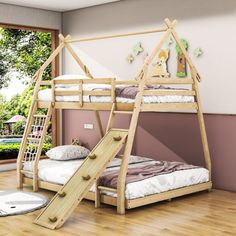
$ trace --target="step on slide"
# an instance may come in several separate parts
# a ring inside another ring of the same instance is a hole
[[[45,227],[51,229],[59,228],[67,219],[70,215],[87,193],[96,180],[104,170],[109,162],[116,156],[124,144],[129,131],[124,130],[112,129],[106,133],[106,134],[95,147],[79,168],[63,187],[59,191],[54,197],[48,205],[40,214],[36,219],[34,223]]]

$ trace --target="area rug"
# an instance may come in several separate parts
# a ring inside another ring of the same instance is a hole
[[[26,192],[8,191],[0,191],[0,217],[6,216],[23,214],[34,211],[43,207],[47,205],[48,199],[44,196],[39,194]]]

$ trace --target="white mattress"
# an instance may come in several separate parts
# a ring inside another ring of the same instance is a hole
[[[127,184],[125,194],[127,199],[133,199],[138,198],[171,190],[183,187],[201,183],[209,181],[209,173],[207,169],[199,167],[199,168],[178,171],[153,177],[137,182]],[[38,173],[39,179],[44,181],[63,185],[73,174],[82,163],[84,160],[63,161],[58,161],[47,159],[39,161],[39,166]],[[145,165],[142,158],[135,156],[131,156],[129,163],[134,167]],[[109,170],[119,168],[120,159],[115,158],[109,165]],[[31,167],[31,163],[27,163],[27,165],[24,165],[24,170],[30,171]],[[109,195],[116,196],[116,193],[105,192],[103,193]],[[94,185],[89,191],[95,191]],[[147,159],[148,163],[151,164],[150,160]],[[156,161],[152,161],[154,163]]]
[[[172,95],[168,95],[166,96],[143,96],[143,103],[174,103],[187,103],[194,102],[194,96],[186,96]],[[103,103],[107,103],[111,102],[111,96],[83,96],[83,102]],[[38,96],[39,101],[52,101],[52,96],[51,89],[47,89],[39,91]],[[56,101],[61,102],[78,102],[79,100],[79,96],[56,96]],[[133,99],[128,98],[116,97],[116,102],[119,103],[134,103],[135,100]],[[59,87],[55,89],[58,91],[63,91],[78,90],[78,86],[73,86],[75,87],[70,87],[64,88],[66,87]],[[105,87],[101,87],[97,85],[89,84],[89,86],[87,86],[86,90],[90,91],[94,90],[98,90]],[[169,88],[168,91],[172,91]],[[162,90],[160,89],[160,91],[164,91]]]

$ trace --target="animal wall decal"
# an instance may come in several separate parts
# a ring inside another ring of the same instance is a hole
[[[128,54],[128,56],[126,58],[127,61],[130,65],[134,60],[134,58],[132,54]]]
[[[202,49],[198,47],[199,48],[194,49],[194,55],[196,58],[200,57],[203,53]]]
[[[140,54],[140,53],[144,51],[143,46],[142,48],[141,42],[136,43],[133,47],[133,52],[136,56]]]
[[[169,77],[169,74],[167,70],[167,63],[169,56],[169,50],[160,50],[158,54],[157,55],[157,60],[152,65],[152,69],[151,76],[156,77]]]
[[[176,44],[176,47],[175,47],[177,55],[177,71],[176,76],[179,77],[186,77],[187,75],[187,68],[186,59],[183,53],[178,44]],[[183,47],[187,50],[188,48],[188,44],[186,40],[184,39],[182,39],[180,40]]]

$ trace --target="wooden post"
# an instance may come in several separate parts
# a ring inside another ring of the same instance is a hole
[[[205,165],[209,172],[209,180],[211,180],[211,160],[210,155],[209,148],[206,131],[205,125],[202,108],[200,98],[199,90],[198,86],[198,82],[196,78],[196,72],[192,70],[191,71],[192,77],[194,81],[193,88],[195,90],[196,94],[196,101],[198,105],[197,115],[200,129],[202,145],[203,145],[203,149],[205,162]]]
[[[135,100],[134,109],[130,124],[129,131],[122,161],[118,178],[117,191],[117,212],[120,214],[125,214],[125,188],[126,176],[128,168],[128,162],[132,149],[134,139],[138,121],[139,114],[141,109],[142,100],[144,89],[146,83],[147,77],[147,70],[148,66],[157,53],[161,48],[164,43],[171,32],[169,28],[165,33],[160,41],[155,48],[151,54],[145,61],[143,66],[140,71],[141,73],[138,74],[139,81],[138,93]]]
[[[105,135],[104,134],[101,120],[100,115],[98,110],[96,110],[94,111],[96,119],[98,125],[99,131],[101,138]]]

